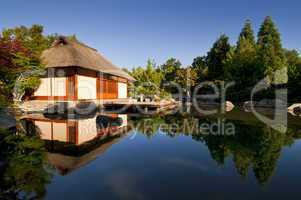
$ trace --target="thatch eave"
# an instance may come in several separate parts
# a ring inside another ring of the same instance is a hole
[[[42,54],[41,58],[46,68],[71,67],[80,67],[112,75],[127,79],[129,81],[135,81],[135,79],[125,72],[113,64],[109,61],[102,55],[92,48],[80,42],[76,41],[70,41],[64,37],[59,37],[49,49],[45,50]]]

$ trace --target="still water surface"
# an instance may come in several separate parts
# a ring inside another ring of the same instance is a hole
[[[276,199],[299,197],[301,193],[301,161],[300,157],[301,143],[301,120],[289,115],[289,126],[286,134],[280,133],[259,122],[250,113],[234,110],[225,115],[216,117],[204,117],[191,114],[183,114],[148,116],[140,116],[128,114],[104,114],[67,120],[63,117],[32,115],[21,121],[16,134],[1,133],[1,199],[27,198],[27,197],[47,199],[175,199]],[[234,128],[234,134],[226,135],[219,134],[221,129]],[[211,130],[215,134],[208,134],[203,128],[207,126],[216,126]]]

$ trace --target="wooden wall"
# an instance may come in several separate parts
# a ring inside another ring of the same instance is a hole
[[[65,68],[55,68],[49,69],[46,77],[66,77],[66,96],[33,96],[29,99],[44,100],[78,100],[78,76],[85,76],[93,78],[96,78],[96,87],[95,85],[96,93],[96,99],[118,99],[118,82],[127,83],[127,80],[119,77],[101,73],[96,71],[91,70],[78,67],[71,67]]]

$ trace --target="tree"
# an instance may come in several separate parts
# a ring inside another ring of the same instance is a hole
[[[239,92],[240,94],[240,98],[243,98],[244,95],[241,92],[245,93],[247,97],[249,94],[248,88],[254,86],[256,82],[260,79],[260,74],[256,66],[256,46],[254,36],[254,31],[253,33],[251,22],[247,20],[240,34],[238,39],[236,48],[234,52],[233,59],[228,63],[226,75],[227,79],[232,80],[230,81],[235,81],[235,87],[233,88],[236,93]]]
[[[4,39],[8,40],[15,39],[21,42],[26,49],[30,52],[32,57],[39,58],[43,50],[44,50],[50,46],[57,36],[56,34],[47,36],[43,35],[43,33],[44,29],[42,25],[35,24],[28,28],[24,26],[14,27],[16,28],[10,29],[4,29],[3,33],[2,34]]]
[[[292,86],[300,85],[301,83],[301,58],[299,54],[296,50],[290,50],[284,49],[285,56],[287,61],[288,71],[289,85]]]
[[[160,68],[163,74],[164,78],[165,81],[170,82],[175,80],[176,72],[180,69],[182,64],[181,63],[180,61],[174,58],[169,58],[165,63],[160,66]]]
[[[213,45],[213,46],[209,52],[208,51],[207,60],[209,74],[209,78],[212,80],[222,80],[224,79],[226,64],[230,55],[231,47],[229,43],[229,38],[225,35],[221,35]]]
[[[197,82],[199,83],[208,79],[208,68],[206,58],[206,56],[199,56],[195,58],[194,58],[193,62],[191,66],[192,69],[196,72],[197,76]]]
[[[248,41],[251,45],[255,47],[255,40],[254,33],[252,27],[251,21],[250,20],[246,20],[245,24],[239,36],[239,39],[237,44],[237,48],[239,51],[239,47],[240,48],[242,44],[241,45],[241,40],[244,39]]]
[[[183,88],[187,95],[188,96],[190,96],[191,87],[194,87],[196,85],[198,77],[196,72],[193,68],[189,66],[190,67],[184,68],[177,70],[176,75],[175,81]]]
[[[292,50],[284,49],[284,53],[287,61],[288,66],[300,66],[301,64],[301,59],[300,55],[298,51],[294,49]]]
[[[0,79],[0,111],[1,113],[1,109],[5,106],[6,102],[4,94],[3,90],[4,92],[4,84]]]
[[[274,73],[278,70],[286,70],[287,65],[283,49],[281,43],[280,35],[271,17],[267,16],[265,19],[259,30],[257,43],[258,49],[258,62],[259,66],[262,70],[263,75],[269,77],[271,84],[282,84],[287,82],[287,77],[285,72],[283,72],[276,77],[275,78]]]
[[[43,26],[39,25],[34,25],[28,28],[24,26],[20,26],[12,29],[4,29],[0,37],[0,81],[4,84],[2,93],[5,95],[7,99],[11,100],[13,95],[13,89],[15,85],[16,80],[20,74],[26,71],[31,71],[42,70],[43,66],[40,61],[40,57],[43,50],[44,50],[50,46],[54,40],[56,35],[51,35],[47,36],[43,35]],[[28,78],[20,84],[23,91],[27,91],[35,89],[39,84],[39,77],[36,75]]]
[[[288,70],[288,92],[289,100],[293,102],[295,101],[299,101],[300,97],[301,98],[300,94],[299,89],[301,86],[301,58],[297,50],[288,50],[286,49],[284,50],[287,62]]]
[[[145,68],[142,67],[134,68],[133,69],[130,73],[131,76],[136,79],[133,90],[135,90],[135,93],[139,95],[142,94],[149,95],[153,95],[158,94],[156,95],[164,96],[165,94],[164,90],[160,89],[161,81],[163,78],[163,74],[156,66],[155,62],[151,60],[148,60]],[[134,96],[136,95],[134,94],[130,94]]]
[[[21,56],[26,57],[30,57],[30,53],[24,46],[20,40],[16,39],[17,38],[11,39],[6,37],[5,33],[3,33],[3,37],[0,36],[0,79],[3,85],[2,90],[3,95],[7,97],[11,97],[14,84],[16,79],[20,73],[26,70],[26,67],[20,65],[16,62],[18,57],[20,58]]]

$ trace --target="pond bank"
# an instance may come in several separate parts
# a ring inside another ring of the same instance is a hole
[[[158,102],[141,102],[135,101],[131,99],[107,99],[109,100],[85,101],[38,101],[40,100],[27,101],[20,104],[19,108],[21,112],[26,113],[37,113],[52,112],[54,113],[59,112],[68,113],[72,112],[77,113],[77,112],[84,113],[90,112],[94,110],[109,109],[118,109],[125,112],[150,112],[148,111],[161,112],[167,110],[172,109],[180,103],[175,101],[169,100],[162,100]]]

